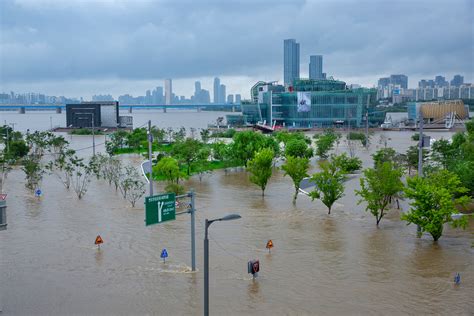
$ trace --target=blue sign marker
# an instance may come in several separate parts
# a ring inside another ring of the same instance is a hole
[[[166,249],[167,248],[163,249],[160,256],[163,260],[164,263],[165,261],[165,260],[168,256],[168,254]]]
[[[461,280],[460,274],[458,273],[457,272],[454,278],[454,283],[457,285],[459,285]]]
[[[42,193],[43,192],[39,189],[36,189],[35,191],[35,195],[38,197],[40,197]]]

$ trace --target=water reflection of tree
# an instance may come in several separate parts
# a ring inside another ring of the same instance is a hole
[[[401,265],[397,244],[401,241],[390,236],[390,230],[386,229],[370,228],[372,231],[364,235],[364,239],[362,241],[365,252],[365,256],[362,256],[363,261],[361,265],[365,271],[364,271],[369,278],[370,281],[379,282],[393,278],[393,273],[400,269],[396,268]]]
[[[342,246],[342,237],[338,230],[338,226],[337,219],[330,217],[328,217],[318,221],[317,222],[319,226],[316,231],[322,234],[318,234],[320,239],[318,244],[326,251],[335,252],[341,250]]]
[[[315,260],[319,260],[321,269],[324,271],[323,275],[334,277],[339,280],[347,277],[347,268],[345,256],[346,256],[346,252],[343,246],[345,244],[344,237],[339,227],[339,223],[337,218],[329,217],[317,220],[317,227],[315,227],[315,234],[316,240],[315,247],[316,253]]]

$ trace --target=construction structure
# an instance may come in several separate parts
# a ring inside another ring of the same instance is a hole
[[[420,116],[422,117],[426,128],[451,128],[460,122],[460,124],[469,119],[469,110],[468,106],[464,104],[462,100],[448,100],[444,101],[418,102],[408,103],[408,119],[416,124],[419,120]]]

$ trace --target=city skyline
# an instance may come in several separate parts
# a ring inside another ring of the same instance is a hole
[[[2,20],[1,66],[0,91],[34,91],[55,95],[90,98],[95,94],[125,94],[138,95],[169,78],[173,78],[173,89],[177,95],[191,96],[194,92],[193,83],[199,81],[210,90],[215,76],[225,81],[228,95],[240,93],[248,99],[251,86],[259,80],[283,82],[283,61],[282,40],[293,37],[301,45],[300,58],[300,77],[308,78],[309,55],[319,54],[324,56],[324,70],[336,79],[369,87],[376,87],[377,79],[395,73],[406,74],[409,78],[409,88],[416,88],[418,81],[443,73],[447,78],[459,73],[463,75],[466,82],[473,82],[473,46],[464,43],[473,41],[472,22],[472,2],[457,0],[455,5],[441,1],[435,3],[423,1],[396,3],[382,3],[378,1],[344,2],[346,10],[340,11],[338,2],[280,1],[270,7],[261,2],[248,9],[250,2],[226,3],[186,3],[187,10],[182,10],[183,2],[169,3],[162,7],[160,3],[103,1],[88,5],[81,1],[18,0],[1,2]],[[280,26],[256,35],[254,25],[232,18],[245,12],[250,20],[271,24],[278,20]],[[390,17],[404,17],[396,26],[389,22]],[[427,26],[430,32],[412,32]],[[288,16],[300,16],[290,20]],[[162,42],[168,45],[155,45]]]

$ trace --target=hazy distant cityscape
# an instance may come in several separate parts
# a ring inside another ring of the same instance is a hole
[[[447,80],[445,76],[438,75],[433,79],[423,79],[419,81],[417,88],[409,88],[409,77],[404,74],[392,74],[387,77],[379,78],[374,86],[377,90],[377,100],[383,104],[399,104],[414,101],[466,99],[474,99],[474,84],[464,82],[464,75],[456,74],[451,80]],[[213,83],[212,90],[203,88],[200,81],[194,81],[194,92],[191,96],[177,95],[173,90],[173,79],[165,79],[162,86],[157,86],[153,89],[146,90],[144,95],[134,96],[130,94],[124,94],[117,97],[110,94],[101,94],[93,95],[90,101],[112,101],[117,100],[120,104],[129,105],[161,105],[210,104],[240,104],[242,100],[241,94],[226,94],[226,85],[222,83],[219,77],[215,77]],[[73,98],[62,96],[51,96],[41,93],[30,92],[18,93],[13,91],[0,93],[0,104],[59,104],[76,103],[85,101],[85,97]],[[294,85],[294,80],[300,79],[300,44],[294,39],[284,39],[283,44],[283,87],[287,89]],[[323,70],[323,55],[310,55],[308,66],[309,80],[333,80],[334,76],[327,75]],[[361,84],[354,83],[346,85],[348,89],[360,88]],[[277,79],[271,83],[278,83]],[[255,83],[248,82],[249,86]]]

